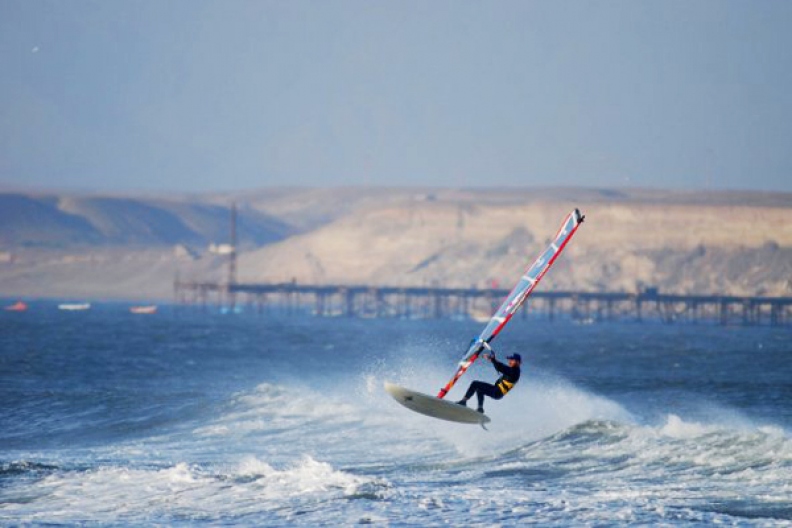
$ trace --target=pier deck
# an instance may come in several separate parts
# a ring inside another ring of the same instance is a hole
[[[306,285],[294,283],[256,284],[176,281],[174,285],[175,299],[178,305],[206,307],[214,305],[228,308],[245,305],[260,313],[300,311],[322,316],[424,318],[464,318],[487,319],[508,294],[509,290],[499,289],[371,286],[367,285]],[[535,291],[517,316],[542,317],[551,320],[561,317],[584,322],[617,321],[661,321],[665,323],[705,323],[725,325],[764,325],[779,326],[792,324],[792,297],[753,297],[698,295],[667,295],[650,289],[640,293],[565,291]]]

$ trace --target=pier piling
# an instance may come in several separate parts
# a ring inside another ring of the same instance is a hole
[[[299,312],[320,316],[422,318],[460,318],[487,319],[510,291],[497,289],[425,287],[401,287],[358,285],[302,285],[294,282],[271,284],[228,284],[182,281],[177,279],[174,284],[175,302],[181,306],[195,306],[206,310],[212,303],[236,305],[239,296],[246,296],[247,304],[260,314],[275,311],[294,314]],[[607,321],[661,321],[667,324],[682,323],[706,323],[724,325],[759,325],[784,326],[792,323],[792,297],[755,297],[692,295],[663,295],[652,289],[638,293],[564,291],[535,291],[523,309],[523,317],[538,317],[553,321],[561,316],[584,323]]]

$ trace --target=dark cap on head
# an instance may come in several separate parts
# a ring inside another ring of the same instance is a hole
[[[517,353],[507,356],[507,360],[515,360],[519,362],[521,362],[521,355]]]

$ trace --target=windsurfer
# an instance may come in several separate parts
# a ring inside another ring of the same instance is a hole
[[[484,413],[483,406],[484,396],[488,396],[496,400],[500,399],[511,390],[518,381],[520,377],[521,355],[516,353],[507,357],[508,364],[502,363],[496,359],[494,351],[490,349],[490,353],[484,354],[484,358],[489,359],[492,363],[494,367],[501,375],[494,385],[476,380],[471,383],[464,398],[455,403],[466,406],[469,399],[476,393],[478,403],[477,412]]]

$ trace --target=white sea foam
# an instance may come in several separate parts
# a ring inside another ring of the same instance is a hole
[[[672,438],[683,439],[692,439],[698,437],[717,431],[719,427],[693,422],[686,422],[676,415],[671,414],[666,417],[666,422],[658,430],[661,434]]]
[[[319,462],[308,456],[304,456],[299,462],[281,470],[278,470],[254,457],[249,457],[242,461],[233,473],[238,476],[254,478],[257,485],[267,499],[285,498],[297,495],[337,490],[342,492],[346,495],[352,495],[362,486],[372,482],[372,480],[335,470],[330,464]]]
[[[254,512],[260,513],[277,512],[286,503],[309,505],[363,493],[372,496],[387,493],[389,485],[385,480],[358,476],[334,469],[331,465],[306,456],[291,464],[279,469],[254,457],[247,457],[226,472],[184,463],[161,469],[132,469],[125,467],[101,467],[87,472],[71,471],[48,477],[31,487],[39,497],[36,501],[6,505],[0,512],[0,520],[14,518],[22,523],[43,520],[50,522],[123,522],[125,518],[136,518],[141,511],[160,519],[190,518],[203,520]]]

